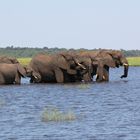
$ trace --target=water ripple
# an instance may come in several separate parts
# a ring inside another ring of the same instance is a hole
[[[140,106],[139,102],[140,96],[140,75],[135,76],[135,73],[139,73],[140,69],[139,67],[131,67],[129,73],[129,77],[126,79],[120,79],[119,77],[123,71],[118,69],[116,70],[111,70],[110,78],[111,76],[110,82],[104,83],[95,83],[87,84],[83,83],[69,84],[29,84],[28,81],[23,79],[23,84],[19,86],[1,86],[0,91],[0,140],[42,140],[46,139],[53,140],[64,140],[68,139],[73,140],[113,140],[138,140],[140,137]],[[76,120],[72,121],[50,122],[42,122],[41,117],[42,111],[47,107],[54,107],[64,112],[72,111],[76,116]]]

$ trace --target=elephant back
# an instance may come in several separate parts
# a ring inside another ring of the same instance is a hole
[[[14,64],[20,63],[19,62],[15,57],[1,56],[0,57],[0,63]]]

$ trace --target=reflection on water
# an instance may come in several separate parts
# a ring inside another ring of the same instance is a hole
[[[139,101],[140,97],[140,75],[135,75],[140,72],[140,67],[131,67],[129,73],[129,77],[126,79],[121,79],[119,78],[123,71],[123,69],[119,69],[111,70],[110,78],[110,82],[106,83],[90,83],[86,84],[82,83],[70,84],[28,84],[29,79],[22,79],[22,85],[4,86],[0,86],[0,140],[56,140],[60,140],[64,139],[69,140],[82,139],[93,140],[91,139],[100,140],[106,139],[111,140],[122,140],[126,139],[129,140],[140,139],[140,105]],[[68,112],[70,109],[75,115],[77,119],[70,121],[49,121],[45,122],[41,120],[42,112],[47,107],[54,107],[63,112]]]
[[[0,108],[1,108],[5,105],[5,101],[2,99],[0,99]]]

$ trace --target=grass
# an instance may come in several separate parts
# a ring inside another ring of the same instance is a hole
[[[70,111],[69,111],[66,113],[64,113],[55,108],[45,108],[41,116],[42,121],[46,122],[55,121],[53,122],[66,121],[72,121],[76,119],[76,117],[74,113]]]
[[[78,88],[81,89],[89,89],[90,87],[90,85],[88,84],[82,84],[78,85]]]
[[[130,66],[140,66],[140,57],[127,57],[127,59],[129,63]],[[32,58],[18,58],[18,60],[21,64],[25,66],[28,65],[31,59]]]
[[[130,66],[140,66],[140,57],[128,57],[127,59],[129,63]]]
[[[18,60],[22,65],[27,66],[29,63],[31,59],[32,58],[18,58]]]

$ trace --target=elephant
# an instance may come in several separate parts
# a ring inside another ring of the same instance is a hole
[[[109,70],[110,66],[112,68],[117,68],[115,67],[119,68],[119,66],[124,66],[124,71],[123,76],[122,74],[120,78],[126,78],[128,76],[128,72],[129,66],[128,62],[126,58],[122,52],[117,50],[101,50],[96,57],[96,59],[100,58],[101,59],[103,63],[102,67],[103,67],[102,71],[97,72],[97,75],[99,75],[101,75],[100,78],[97,76],[98,78],[97,77],[97,81],[109,81]]]
[[[71,56],[77,60],[79,60],[77,61],[85,67],[85,68],[84,70],[81,66],[77,66],[74,68],[77,72],[77,73],[72,75],[67,73],[66,72],[64,77],[67,78],[67,81],[72,82],[80,82],[84,80],[84,82],[90,82],[92,78],[91,77],[89,74],[91,70],[92,66],[91,68],[91,59],[86,57],[81,56],[77,53],[73,52],[68,52]]]
[[[14,64],[20,63],[19,62],[16,58],[12,57],[4,56],[0,56],[0,63]]]
[[[89,82],[93,81],[93,76],[96,75],[97,69],[98,67],[99,69],[99,63],[100,61],[99,60],[95,60],[95,56],[100,52],[98,51],[81,51],[83,52],[78,52],[78,56],[82,58],[83,63],[81,64],[85,63],[83,64],[87,66],[85,67],[88,67],[88,73],[84,74],[83,79],[84,81]]]
[[[28,66],[29,67],[33,70],[30,81],[32,83],[62,83],[72,81],[67,79],[66,74],[72,75],[76,75],[77,73],[77,69],[86,69],[83,65],[78,62],[78,60],[68,53],[66,52],[62,52],[60,53],[49,55],[47,55],[43,53],[40,53],[33,57]]]
[[[12,64],[0,63],[0,82],[1,86],[3,84],[20,84],[21,82],[21,77],[26,77],[26,71],[24,67],[21,66],[23,65],[17,64]]]

